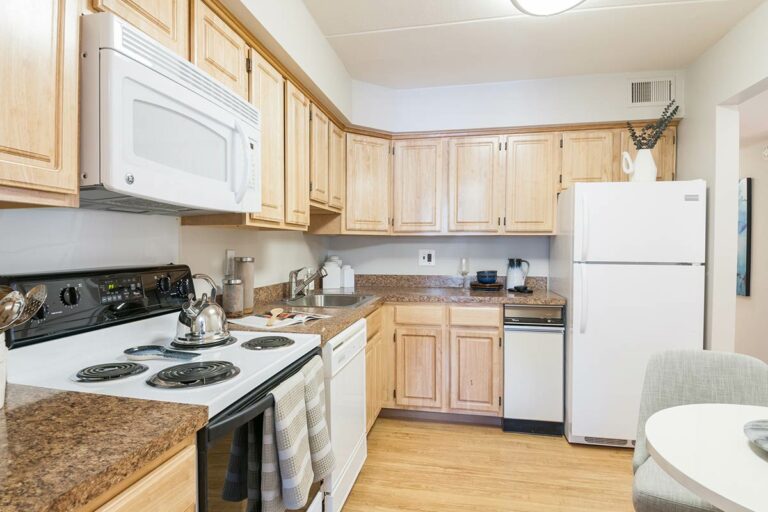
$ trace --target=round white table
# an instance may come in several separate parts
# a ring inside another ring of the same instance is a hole
[[[768,454],[751,444],[743,432],[743,425],[751,420],[768,419],[768,407],[716,404],[698,404],[674,407],[657,412],[649,418],[646,424],[647,448],[657,464],[682,485],[708,502],[726,512],[768,512]]]

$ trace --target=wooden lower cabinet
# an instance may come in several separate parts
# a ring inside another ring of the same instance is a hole
[[[499,414],[501,405],[501,384],[502,380],[501,367],[502,359],[499,329],[474,329],[452,328],[450,332],[450,394],[449,405],[450,409],[465,412],[478,412]]]
[[[382,407],[382,403],[380,389],[382,380],[380,371],[381,365],[381,344],[382,338],[381,333],[377,333],[368,340],[365,351],[366,377],[366,432],[370,431],[380,412]]]
[[[397,405],[408,406],[416,406],[424,408],[441,408],[443,404],[443,342],[442,327],[397,327],[395,332],[396,354],[396,393],[395,400]]]

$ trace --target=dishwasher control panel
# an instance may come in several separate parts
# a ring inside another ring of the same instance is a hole
[[[545,306],[513,305],[504,305],[504,325],[511,325],[542,326],[562,327],[565,325],[564,310],[564,306]]]

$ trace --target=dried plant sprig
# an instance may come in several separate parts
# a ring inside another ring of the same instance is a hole
[[[654,123],[650,123],[641,128],[639,132],[634,128],[630,122],[627,122],[628,130],[631,138],[637,150],[646,149],[653,149],[656,145],[671,122],[675,117],[679,111],[679,107],[673,99],[664,109],[659,120]]]

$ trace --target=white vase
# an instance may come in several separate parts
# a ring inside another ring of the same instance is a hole
[[[630,182],[651,182],[656,181],[657,173],[657,168],[650,149],[642,149],[637,152],[634,162],[632,160],[628,152],[623,152],[622,157],[622,167],[624,172],[629,175]]]

